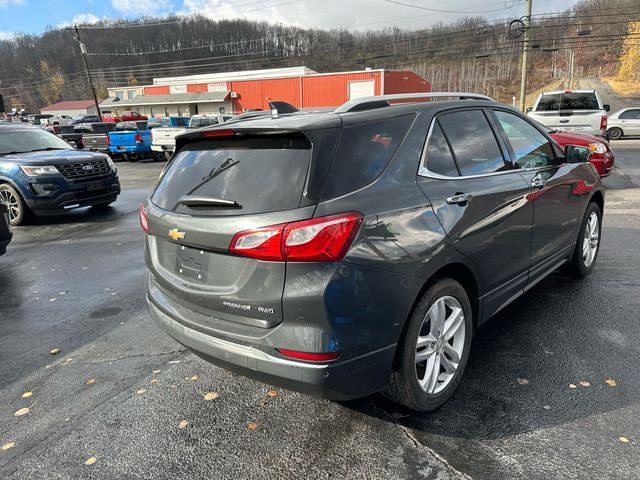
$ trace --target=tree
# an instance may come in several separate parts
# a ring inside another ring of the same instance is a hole
[[[627,35],[623,44],[623,50],[619,60],[619,65],[618,76],[620,80],[624,81],[640,79],[640,45],[638,42],[638,36],[640,36],[640,21],[636,21],[634,22],[629,22],[628,26]]]

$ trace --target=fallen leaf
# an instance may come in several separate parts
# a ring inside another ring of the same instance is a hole
[[[549,405],[545,405],[544,404],[543,409],[548,410],[552,409],[551,408]]]
[[[69,362],[73,360],[73,359],[74,358],[70,357],[66,359],[66,362]]]
[[[247,424],[247,428],[251,430],[256,430],[258,428],[258,424],[255,422],[248,422]]]
[[[619,436],[619,441],[622,443],[629,443],[629,439],[625,437],[621,436],[620,438]]]
[[[187,420],[182,420],[179,424],[178,428],[183,429],[187,427],[189,423]]]
[[[97,459],[96,457],[90,457],[83,463],[86,465],[91,465],[95,463]]]
[[[199,379],[198,375],[194,375],[189,379],[192,381],[197,381]]]
[[[15,446],[15,442],[9,442],[2,445],[1,450],[5,451],[6,450],[13,448]]]
[[[61,349],[59,348],[53,348],[50,352],[50,354],[55,355],[61,352]]]
[[[22,398],[28,398],[32,396],[32,392],[31,391],[27,391],[22,394]]]
[[[147,391],[143,388],[139,389],[136,392],[137,395],[142,395]]]
[[[205,401],[210,401],[214,400],[219,397],[219,394],[216,392],[208,392],[203,397]]]
[[[529,380],[524,378],[517,378],[517,382],[521,385],[527,385],[529,384]]]
[[[153,374],[156,374],[161,372],[161,370],[159,369],[155,370],[153,370]]]
[[[158,382],[158,379],[156,378],[152,378],[151,380],[151,384],[154,384]]]
[[[30,409],[26,407],[25,407],[18,410],[14,413],[14,416],[22,416],[27,414],[28,412],[29,414]]]
[[[267,391],[267,395],[270,397],[276,397],[278,394],[279,393],[275,390],[271,389]]]
[[[577,385],[573,384],[569,384],[569,388],[573,389],[577,388]]]
[[[585,387],[589,387],[591,385],[590,382],[586,381],[581,381],[579,382],[581,386]]]
[[[605,380],[605,382],[608,386],[612,387],[616,387],[617,386],[617,382],[615,380],[611,379],[609,379]]]
[[[85,384],[88,385],[92,385],[96,383],[96,379],[95,378],[91,378],[87,380],[86,380]]]

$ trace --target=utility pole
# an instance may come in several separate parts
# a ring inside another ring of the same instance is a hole
[[[103,120],[95,88],[91,74],[89,68],[86,56],[87,52],[85,44],[81,40],[79,30],[76,24],[73,27],[80,49],[84,66],[89,83],[92,93],[98,117],[100,122],[104,121]],[[72,29],[68,27],[65,29],[69,30]]]
[[[523,44],[522,57],[521,77],[520,92],[520,110],[524,113],[526,106],[526,86],[527,80],[528,58],[529,29],[530,28],[532,11],[532,0],[527,0],[527,6],[526,21]]]
[[[573,86],[574,70],[575,55],[575,51],[571,50],[569,51],[570,55],[570,60],[568,76],[568,81],[567,90],[571,90]]]

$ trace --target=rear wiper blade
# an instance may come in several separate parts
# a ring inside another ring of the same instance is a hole
[[[239,208],[243,207],[235,201],[231,200],[221,199],[210,197],[194,196],[186,195],[181,197],[178,201],[179,206],[181,204],[190,207],[216,207]]]

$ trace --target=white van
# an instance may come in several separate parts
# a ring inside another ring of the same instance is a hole
[[[602,104],[599,96],[595,90],[563,90],[565,91],[544,92],[540,94],[533,107],[527,111],[527,115],[548,127],[561,131],[566,131],[596,135],[605,136],[607,128],[607,113],[610,109],[610,105]]]

